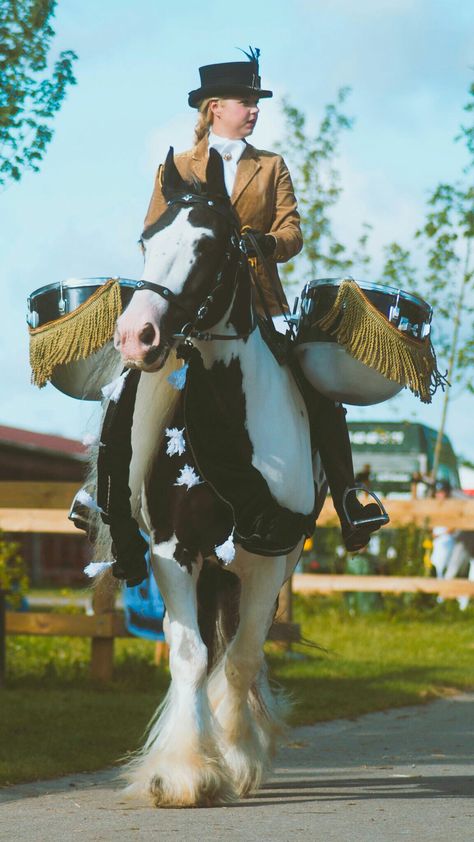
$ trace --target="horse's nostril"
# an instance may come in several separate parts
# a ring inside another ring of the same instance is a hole
[[[148,322],[142,330],[139,335],[140,342],[146,345],[151,346],[155,339],[155,328]]]

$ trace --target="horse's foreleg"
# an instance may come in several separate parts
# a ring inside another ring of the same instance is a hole
[[[207,695],[206,679],[207,667],[207,649],[200,636],[197,620],[196,586],[200,565],[194,564],[190,573],[172,559],[165,558],[154,548],[153,567],[167,610],[167,638],[170,648],[170,662],[171,682],[167,695],[151,725],[147,740],[138,757],[130,764],[131,794],[150,795],[156,806],[207,806],[232,800],[236,797],[226,767],[216,742]]]
[[[281,587],[293,566],[286,557],[266,558],[240,553],[236,570],[241,580],[240,620],[237,632],[224,658],[213,673],[210,683],[210,696],[216,717],[221,727],[224,754],[238,792],[242,795],[258,787],[269,768],[275,740],[276,733],[281,730],[281,719],[277,712],[278,705],[268,685],[264,660],[263,645],[273,618],[275,604]]]

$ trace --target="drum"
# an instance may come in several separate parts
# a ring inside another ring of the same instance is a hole
[[[296,320],[297,325],[295,350],[305,375],[315,388],[327,397],[339,402],[360,406],[380,403],[396,395],[404,387],[400,383],[389,379],[375,369],[356,359],[330,334],[319,327],[318,322],[330,311],[333,306],[343,279],[326,278],[312,281],[306,285],[301,296],[299,310]],[[432,310],[425,301],[417,296],[392,287],[365,281],[356,281],[358,286],[373,306],[401,333],[419,342],[429,336]]]
[[[68,396],[84,400],[98,400],[102,399],[101,388],[120,374],[121,366],[120,355],[115,349],[112,342],[108,342],[100,350],[84,359],[57,366],[54,370],[51,381],[56,388]],[[33,292],[27,299],[27,323],[32,328],[36,328],[74,311],[110,279],[101,277],[94,278],[70,279],[41,287]],[[134,292],[136,281],[119,278],[122,307],[126,307]]]

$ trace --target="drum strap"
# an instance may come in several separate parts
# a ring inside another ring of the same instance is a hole
[[[256,239],[249,229],[246,234],[259,260],[263,266],[283,315],[286,319],[289,330],[285,336],[276,329],[257,273],[253,259],[249,258],[248,263],[251,280],[256,292],[264,315],[258,320],[261,333],[264,340],[280,365],[288,363],[293,336],[293,326],[286,316],[287,306],[281,295],[278,285],[274,283],[274,279],[266,258],[260,248]]]
[[[267,260],[251,230],[246,231],[244,227],[245,233],[266,273],[268,279],[271,285],[280,309],[286,320],[290,332],[293,332],[293,326],[287,315],[287,306],[286,302],[283,298],[277,284],[275,284],[273,275]],[[257,277],[257,273],[252,271],[252,279],[258,293],[266,318],[271,322],[274,329],[273,321],[268,309],[262,289]],[[249,260],[249,265],[253,268]]]

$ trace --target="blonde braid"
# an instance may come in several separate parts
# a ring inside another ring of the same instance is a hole
[[[212,112],[209,106],[212,101],[217,101],[217,98],[213,97],[214,98],[207,98],[202,101],[199,106],[199,111],[198,120],[195,127],[195,137],[194,141],[196,145],[208,134],[213,122],[213,117]]]

